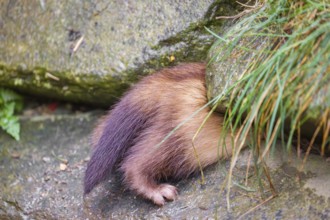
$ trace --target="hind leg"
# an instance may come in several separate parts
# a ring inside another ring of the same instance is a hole
[[[150,169],[146,167],[143,161],[147,162],[147,159],[141,160],[135,160],[131,158],[122,163],[121,169],[124,174],[124,181],[128,188],[134,191],[145,198],[150,200],[154,203],[159,206],[164,206],[166,199],[171,201],[175,199],[178,193],[176,187],[169,184],[158,184],[155,175],[157,175],[157,169]]]

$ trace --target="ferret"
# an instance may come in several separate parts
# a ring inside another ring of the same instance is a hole
[[[194,140],[194,146],[192,139],[209,113],[210,107],[202,109],[189,120],[186,119],[198,111],[208,102],[206,93],[205,76],[206,65],[202,63],[188,63],[161,70],[144,78],[130,89],[108,114],[101,119],[94,131],[92,137],[93,152],[86,171],[84,181],[84,195],[88,194],[95,186],[106,179],[111,172],[118,171],[122,173],[124,185],[130,190],[160,206],[164,205],[166,201],[171,201],[176,199],[178,192],[175,186],[165,183],[169,179],[181,179],[189,176],[200,169],[216,162],[221,158],[225,158],[231,155],[231,137],[229,133],[224,140],[219,141],[222,130],[223,116],[212,113]],[[171,135],[168,134],[185,120],[187,121]]]

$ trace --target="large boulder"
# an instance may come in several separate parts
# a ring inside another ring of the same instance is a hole
[[[181,2],[172,0],[162,1],[78,1],[17,1],[5,0],[0,2],[0,86],[9,87],[27,93],[77,102],[106,106],[114,101],[134,82],[142,75],[148,74],[155,69],[182,61],[200,61],[205,59],[207,51],[214,39],[210,33],[205,30],[205,25],[216,32],[221,31],[223,21],[214,18],[219,15],[228,15],[237,13],[238,4],[228,0],[220,1],[211,0],[203,1],[198,0]]]

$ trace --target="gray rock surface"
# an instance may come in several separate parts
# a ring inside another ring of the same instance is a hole
[[[215,15],[227,15],[237,13],[235,8],[238,4],[229,0],[187,1],[176,1],[172,0],[160,1],[134,1],[128,0],[122,1],[90,0],[86,1],[2,0],[0,6],[0,86],[11,87],[26,93],[97,105],[107,106],[121,95],[123,91],[141,76],[149,73],[155,69],[182,61],[200,61],[205,59],[207,50],[215,39],[204,29],[205,25],[217,33],[221,30],[223,20],[216,20]]]
[[[274,155],[273,159],[267,160],[271,170],[271,177],[278,195],[264,203],[271,195],[267,180],[263,177],[261,181],[264,185],[263,194],[258,191],[258,182],[253,168],[249,169],[251,176],[248,180],[248,185],[244,187],[244,179],[249,156],[249,150],[243,152],[235,169],[234,182],[230,195],[231,207],[231,212],[227,211],[226,200],[226,190],[221,192],[230,161],[224,161],[205,170],[205,185],[200,186],[200,175],[196,175],[190,178],[174,183],[179,189],[179,197],[176,201],[167,203],[164,207],[160,208],[124,189],[120,182],[120,176],[114,176],[94,189],[94,191],[83,199],[82,181],[90,150],[88,135],[101,113],[96,111],[83,113],[35,116],[30,120],[23,119],[22,123],[21,142],[16,142],[1,131],[0,136],[0,219],[238,219],[262,219],[330,219],[329,183],[330,163],[318,156],[311,156],[302,173],[298,172],[296,167],[301,165],[301,161],[293,157],[287,162],[289,157],[282,158],[285,153],[279,153]]]

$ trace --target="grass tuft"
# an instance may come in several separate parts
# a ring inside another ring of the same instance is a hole
[[[304,158],[304,163],[316,139],[321,136],[322,141],[321,148],[321,155],[325,154],[330,141],[329,134],[330,124],[330,2],[311,0],[292,1],[282,0],[257,1],[253,7],[247,7],[247,13],[241,13],[245,16],[239,20],[235,28],[230,29],[226,35],[218,38],[223,47],[221,53],[225,54],[221,61],[230,60],[234,48],[236,57],[248,51],[255,52],[246,45],[242,46],[238,43],[245,37],[256,39],[265,36],[271,39],[271,46],[261,51],[252,60],[240,79],[223,94],[218,96],[218,100],[222,100],[223,95],[230,97],[227,111],[225,115],[225,128],[238,134],[235,139],[236,147],[233,151],[227,184],[228,188],[227,201],[230,208],[229,196],[232,172],[244,142],[249,137],[257,166],[262,166],[261,172],[266,175],[271,185],[271,180],[264,162],[265,156],[272,153],[278,140],[282,140],[283,145],[289,151],[295,136],[298,136],[298,152],[300,152],[300,135],[302,126],[310,120],[316,125]],[[265,141],[261,147],[261,140]]]

